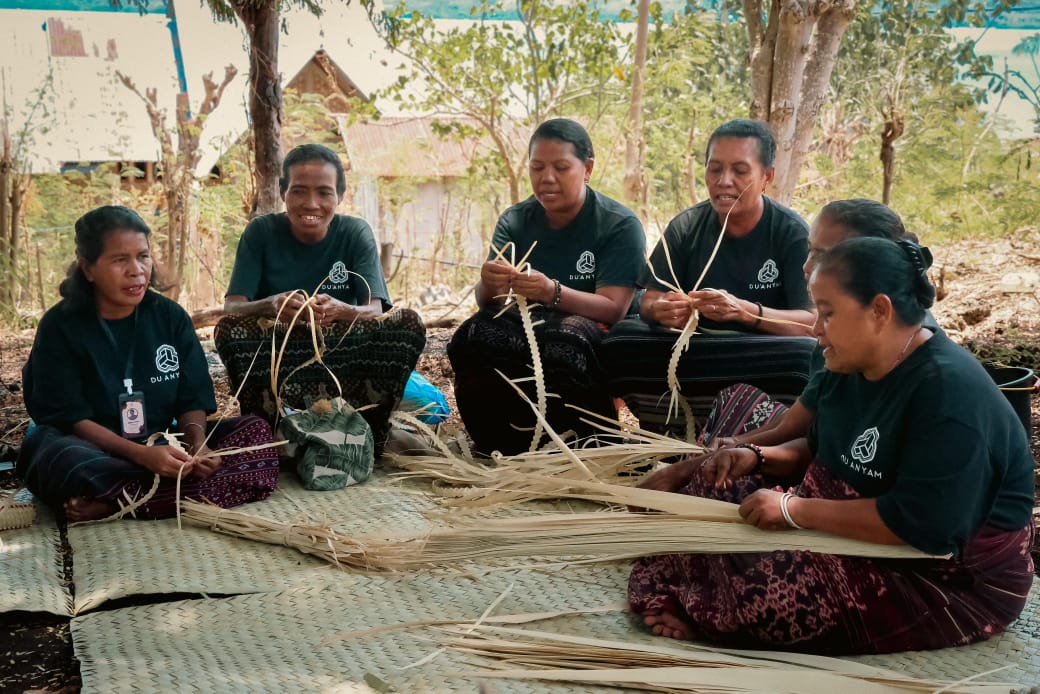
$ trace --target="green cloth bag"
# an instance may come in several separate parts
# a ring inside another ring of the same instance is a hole
[[[279,432],[288,443],[284,453],[294,461],[306,489],[320,491],[336,490],[362,482],[371,475],[374,465],[374,439],[369,425],[361,415],[340,398],[330,401],[320,400],[307,410],[286,415],[279,424]]]

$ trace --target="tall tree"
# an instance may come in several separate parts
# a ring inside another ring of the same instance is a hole
[[[281,210],[281,201],[278,186],[282,161],[281,129],[284,116],[283,101],[278,63],[280,15],[284,9],[295,7],[304,9],[319,17],[323,12],[318,0],[204,0],[216,19],[223,22],[236,23],[240,21],[248,37],[250,62],[248,103],[255,156],[255,170],[257,179],[256,194],[251,217]],[[121,6],[125,2],[143,11],[149,7],[150,0],[109,0],[115,6]],[[371,11],[373,0],[359,0]],[[169,13],[172,17],[174,0],[168,0]]]
[[[640,208],[646,205],[646,186],[643,166],[645,155],[645,139],[643,135],[642,120],[644,85],[644,74],[646,62],[650,8],[650,0],[639,0],[637,12],[637,24],[634,65],[632,70],[631,93],[625,142],[625,168],[623,184],[625,199],[631,204]]]
[[[842,36],[855,14],[856,0],[771,0],[764,9],[762,0],[743,0],[749,43],[749,60],[751,68],[751,117],[768,122],[777,140],[776,174],[772,193],[781,201],[789,201],[797,181],[800,168],[808,149],[836,60]]]
[[[194,230],[189,202],[195,181],[194,172],[201,158],[199,140],[205,120],[219,104],[225,88],[237,74],[237,69],[230,65],[225,68],[224,79],[218,86],[211,72],[203,77],[205,97],[195,114],[189,116],[186,94],[178,99],[175,128],[177,139],[176,147],[166,120],[166,113],[158,106],[158,94],[156,88],[147,88],[143,94],[129,77],[117,72],[117,76],[124,86],[141,99],[148,113],[153,132],[160,144],[162,181],[166,199],[168,224],[166,245],[163,258],[168,270],[173,273],[171,296],[177,301],[181,292],[187,251],[193,240]]]
[[[383,94],[422,112],[431,112],[443,117],[439,127],[460,137],[486,136],[490,142],[493,167],[507,182],[511,202],[519,202],[523,171],[527,163],[526,141],[532,127],[548,117],[586,112],[595,120],[608,107],[619,103],[623,97],[618,76],[625,42],[612,22],[602,20],[585,0],[559,4],[550,0],[518,0],[519,22],[490,19],[504,14],[503,3],[485,1],[471,11],[474,21],[462,26],[440,27],[429,17],[402,5],[388,14],[385,33],[389,47],[405,59],[403,76]]]
[[[830,90],[831,113],[842,110],[843,118],[822,118],[834,126],[824,139],[840,139],[839,131],[857,137],[869,132],[876,138],[881,169],[880,198],[888,204],[896,181],[899,143],[935,117],[935,98],[941,98],[951,110],[973,106],[984,97],[984,91],[958,79],[963,74],[979,76],[989,73],[991,58],[975,55],[973,40],[955,41],[944,29],[950,25],[986,21],[994,15],[974,15],[975,8],[965,0],[954,0],[941,6],[920,0],[881,0],[878,4],[862,8],[846,33]],[[996,13],[1003,11],[999,6],[988,11]]]

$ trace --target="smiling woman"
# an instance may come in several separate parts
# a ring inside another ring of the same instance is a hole
[[[345,171],[337,154],[324,146],[308,144],[296,147],[285,157],[280,187],[287,211],[257,218],[249,224],[240,239],[230,284],[225,299],[226,316],[218,324],[214,336],[217,349],[228,370],[233,392],[240,388],[239,401],[242,412],[261,416],[273,424],[280,415],[275,403],[304,410],[315,400],[341,394],[353,407],[376,405],[361,411],[375,438],[377,457],[388,434],[390,413],[396,407],[425,344],[425,329],[417,313],[405,308],[383,315],[392,307],[371,228],[363,219],[335,213],[346,189]],[[271,393],[270,319],[276,319],[277,344],[286,343],[279,376],[279,393]],[[321,358],[336,377],[315,362],[296,370],[315,356],[310,321],[322,330],[326,348]],[[297,325],[284,341],[287,325],[298,313]],[[303,307],[313,292],[308,308]]]
[[[180,306],[150,289],[156,283],[150,251],[148,227],[138,215],[125,207],[105,206],[85,214],[76,223],[76,259],[60,289],[63,300],[43,316],[23,376],[25,404],[36,425],[21,447],[17,470],[30,490],[49,504],[62,509],[70,521],[93,520],[114,512],[118,503],[143,496],[159,475],[159,487],[137,514],[153,519],[174,515],[177,475],[182,476],[181,497],[206,499],[225,507],[265,498],[275,488],[278,477],[277,457],[270,449],[222,457],[211,452],[218,448],[244,447],[271,442],[270,426],[254,416],[220,422],[209,436],[206,415],[217,407],[204,355],[188,316]],[[147,436],[175,427],[187,452],[168,445],[144,446]]]

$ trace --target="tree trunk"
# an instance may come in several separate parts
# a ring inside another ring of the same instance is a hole
[[[780,0],[770,0],[768,22],[763,26],[762,9],[762,0],[743,0],[749,41],[752,101],[750,108],[750,118],[763,121],[768,121],[771,108],[771,88],[773,77],[773,66],[780,8]]]
[[[280,211],[282,207],[279,185],[283,155],[282,151],[281,130],[284,115],[278,63],[279,3],[275,0],[255,4],[247,0],[233,0],[232,5],[246,29],[250,41],[249,108],[254,138],[255,156],[255,168],[257,177],[256,196],[251,214],[253,217]]]
[[[752,98],[749,117],[769,123],[777,143],[776,175],[768,193],[781,202],[789,203],[797,183],[799,172],[812,141],[812,136],[827,90],[842,37],[855,12],[855,0],[771,0],[767,22],[763,27],[762,0],[744,0],[750,55]]]
[[[778,167],[774,187],[781,192],[780,199],[785,202],[789,200],[797,184],[799,172],[812,143],[814,130],[826,97],[831,76],[837,58],[842,36],[855,15],[855,0],[844,0],[832,6],[820,16],[817,22],[810,55],[804,69],[800,106],[798,110],[790,159],[782,169]]]
[[[887,116],[882,136],[880,158],[883,164],[883,181],[882,202],[887,206],[890,202],[890,196],[894,175],[894,142],[904,133],[904,122],[902,114],[893,108]]]
[[[645,141],[642,130],[643,77],[646,61],[650,0],[639,0],[635,60],[632,79],[632,88],[626,136],[624,177],[623,182],[624,198],[630,205],[638,209],[645,206],[646,200],[645,174],[643,169],[645,153]]]
[[[804,74],[814,27],[814,19],[807,15],[808,8],[798,3],[789,3],[781,9],[774,58],[769,120],[777,145],[776,158],[774,164],[778,172],[790,172],[798,115],[802,102],[802,91]],[[774,180],[774,195],[782,202],[788,202],[793,188],[779,188]],[[798,172],[793,172],[795,180]]]
[[[15,177],[13,158],[11,154],[10,142],[4,132],[3,150],[0,154],[0,251],[5,259],[10,254],[12,258],[16,251],[12,243],[13,230],[12,225],[12,197],[10,193],[12,181]],[[15,278],[14,266],[0,259],[0,268],[5,266],[4,278],[0,283],[0,303],[13,305]]]

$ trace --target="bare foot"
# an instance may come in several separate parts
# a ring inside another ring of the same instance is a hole
[[[649,613],[644,613],[643,618],[646,625],[650,627],[652,632],[656,635],[662,636],[679,640],[692,640],[693,635],[690,626],[678,617],[667,612]]]
[[[105,501],[96,499],[88,499],[84,497],[76,497],[65,501],[64,508],[66,517],[69,522],[82,522],[96,520],[103,518],[114,513],[116,509],[115,505]]]

